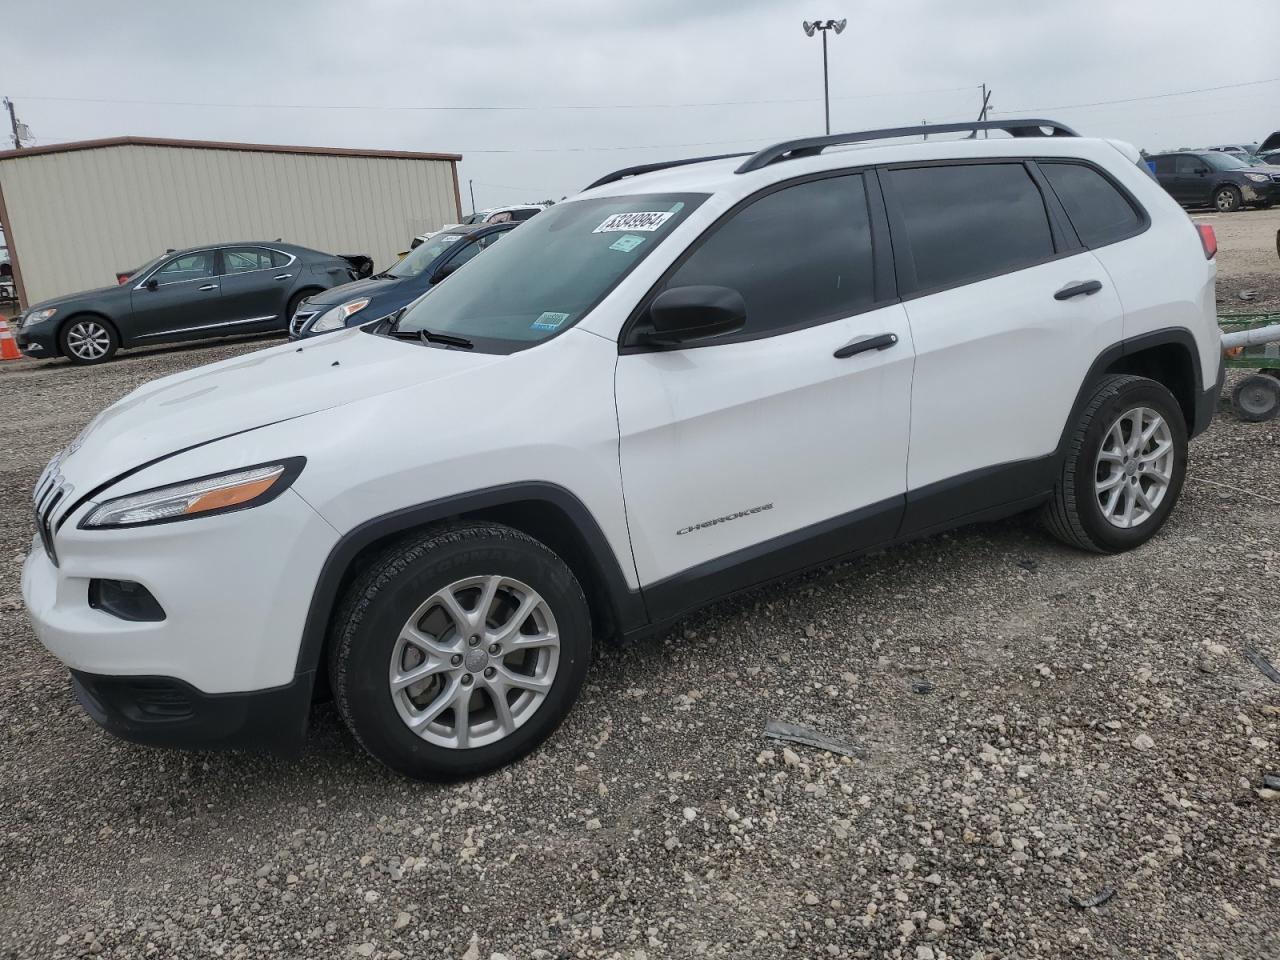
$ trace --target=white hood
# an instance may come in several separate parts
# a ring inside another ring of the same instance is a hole
[[[352,330],[304,341],[289,343],[155,380],[137,389],[101,412],[69,447],[58,467],[82,491],[157,459],[212,440],[418,384],[445,379],[503,360],[503,356],[424,347]]]

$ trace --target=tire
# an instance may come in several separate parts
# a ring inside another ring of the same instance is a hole
[[[1243,198],[1239,189],[1233,186],[1222,186],[1215,191],[1213,197],[1213,206],[1220,212],[1226,213],[1240,210],[1243,205]]]
[[[320,288],[308,288],[300,291],[296,293],[289,299],[286,310],[286,314],[284,318],[284,330],[289,330],[294,315],[302,301],[308,297],[320,292]]]
[[[590,612],[580,584],[562,560],[544,545],[515,529],[495,524],[475,523],[436,528],[403,540],[381,553],[347,591],[332,630],[328,667],[337,708],[356,739],[369,753],[397,772],[417,780],[450,781],[491,771],[530,752],[556,729],[578,696],[592,656]],[[475,633],[457,627],[480,608],[489,589],[486,626]],[[512,631],[518,608],[528,602],[531,611]],[[467,707],[465,726],[453,704]],[[453,596],[455,616],[442,598]],[[505,716],[499,716],[498,695],[506,705]],[[512,646],[532,641],[537,643],[521,650]]]
[[[1264,422],[1275,418],[1280,412],[1280,381],[1272,375],[1253,374],[1241,380],[1233,390],[1231,400],[1233,408],[1240,419],[1246,422]]]
[[[105,362],[113,357],[119,347],[119,337],[113,325],[103,317],[88,315],[70,317],[59,330],[58,341],[61,354],[76,365],[91,365]]]
[[[1176,504],[1185,478],[1187,447],[1187,430],[1181,409],[1167,388],[1153,380],[1130,375],[1109,375],[1100,380],[1070,434],[1061,473],[1042,515],[1047,526],[1056,537],[1069,545],[1099,553],[1116,553],[1142,545],[1159,530]],[[1145,430],[1154,429],[1151,439],[1134,453],[1130,446],[1137,417]],[[1157,459],[1142,460],[1167,446]]]

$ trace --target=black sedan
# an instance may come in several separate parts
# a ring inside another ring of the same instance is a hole
[[[1147,162],[1153,166],[1155,177],[1171,196],[1185,207],[1211,206],[1224,213],[1240,210],[1247,205],[1265,208],[1280,200],[1280,167],[1252,166],[1232,155],[1221,151],[1205,150],[1201,151],[1181,151],[1151,156]]]
[[[18,320],[17,344],[25,355],[36,358],[63,356],[80,365],[104,362],[119,349],[150,344],[286,330],[289,318],[304,298],[358,278],[358,269],[353,260],[281,242],[241,242],[171,251],[138,268],[121,284],[49,300],[31,306]]]
[[[438,233],[415,248],[389,269],[366,279],[341,285],[316,294],[300,303],[290,322],[290,337],[299,338],[331,332],[386,317],[416,299],[517,226],[517,221],[460,226]]]

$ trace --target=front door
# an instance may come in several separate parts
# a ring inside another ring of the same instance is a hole
[[[1185,205],[1206,205],[1210,202],[1211,184],[1208,165],[1197,155],[1178,155],[1175,159],[1175,175],[1173,197]]]
[[[904,309],[877,286],[866,186],[860,174],[843,174],[782,187],[749,204],[713,228],[653,291],[702,283],[733,288],[743,296],[748,311],[744,330],[677,349],[648,349],[626,336],[615,374],[621,466],[634,559],[651,616],[660,620],[720,595],[894,536],[901,513],[905,482],[913,349]],[[881,349],[841,349],[875,337]]]
[[[135,285],[131,295],[132,323],[128,325],[127,341],[143,343],[169,337],[185,337],[189,330],[217,323],[221,318],[220,280],[217,274],[216,250],[203,250],[175,256]]]
[[[228,333],[285,328],[287,324],[286,312],[290,294],[296,285],[299,266],[297,260],[289,255],[262,247],[246,246],[222,248],[221,296]]]

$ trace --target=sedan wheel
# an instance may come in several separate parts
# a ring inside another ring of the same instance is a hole
[[[86,318],[70,322],[61,333],[62,346],[64,355],[74,363],[83,364],[90,364],[102,362],[110,358],[116,350],[118,345],[117,338],[112,328],[104,322],[94,319]]]

